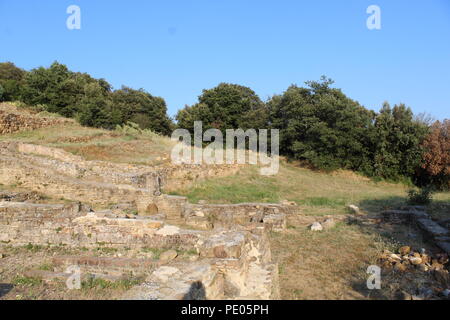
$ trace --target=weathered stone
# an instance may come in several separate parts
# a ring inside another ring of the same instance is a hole
[[[279,297],[276,263],[271,263],[270,247],[267,237],[267,229],[285,229],[285,215],[297,212],[294,204],[278,204],[190,205],[185,197],[154,196],[162,185],[183,181],[185,177],[173,178],[177,173],[188,173],[198,177],[234,170],[239,167],[219,168],[205,174],[203,166],[186,166],[181,169],[171,168],[158,169],[128,164],[116,164],[100,161],[89,161],[59,149],[37,145],[8,142],[0,142],[0,183],[11,184],[12,180],[19,180],[25,189],[38,189],[55,198],[62,197],[78,201],[86,201],[110,209],[102,212],[92,212],[78,203],[71,205],[38,205],[18,204],[0,205],[0,241],[11,241],[13,245],[34,244],[62,244],[71,247],[93,247],[105,249],[101,254],[110,257],[55,257],[53,264],[61,270],[68,265],[79,265],[85,274],[104,271],[113,277],[124,272],[147,274],[174,258],[173,252],[167,251],[160,256],[161,260],[122,258],[126,256],[139,257],[143,248],[192,250],[197,248],[200,255],[193,255],[192,259],[181,259],[171,262],[176,270],[163,269],[153,274],[143,286],[147,298],[195,299],[200,298],[223,299],[225,292],[223,285],[224,278],[238,290],[227,298],[256,298],[267,299]],[[166,223],[182,225],[184,219],[193,216],[207,220],[215,217],[219,224],[218,230],[234,230],[225,232],[184,230]],[[117,248],[132,248],[126,252],[107,252]],[[144,219],[141,214],[151,214]],[[128,213],[129,219],[123,217]]]
[[[429,269],[429,267],[424,264],[420,264],[419,266],[418,264],[418,269],[423,272],[427,272]]]
[[[196,229],[201,230],[209,230],[213,229],[214,226],[212,222],[211,222],[206,218],[199,216],[191,216],[186,219],[186,225],[187,225]]]
[[[412,300],[412,295],[405,291],[401,291],[397,293],[397,298],[400,300]]]
[[[417,257],[412,257],[408,260],[410,260],[411,264],[416,265],[420,265],[422,263],[422,259]]]
[[[177,251],[173,250],[169,250],[164,252],[160,255],[160,260],[166,262],[170,261],[175,259],[178,255]]]
[[[411,248],[408,246],[404,246],[399,249],[399,253],[402,255],[406,255],[410,253],[411,252]]]
[[[141,285],[134,288],[125,294],[124,299],[129,300],[207,300],[223,299],[224,295],[224,288],[223,277],[208,264],[196,263],[192,263],[188,265],[182,264],[172,267],[162,267],[157,270]]]
[[[159,235],[166,236],[179,234],[180,232],[180,228],[175,226],[169,226],[167,225],[157,231],[156,234]]]
[[[321,223],[322,227],[326,230],[334,228],[336,225],[336,221],[334,219],[330,218],[327,219],[323,222]]]
[[[389,258],[394,260],[395,261],[401,261],[402,259],[401,257],[396,254],[391,254],[389,257]]]
[[[267,226],[269,230],[276,231],[280,232],[286,229],[286,223],[287,223],[285,214],[273,214],[267,215],[263,218],[263,222],[265,226]]]
[[[358,207],[354,205],[349,205],[348,208],[351,212],[355,214],[359,214],[360,212],[360,211],[359,207]]]
[[[213,235],[205,240],[204,242],[199,244],[200,257],[215,258],[234,258],[236,259],[241,257],[242,249],[245,243],[246,239],[244,233],[240,232],[225,232]]]
[[[394,266],[394,270],[401,272],[403,272],[407,270],[407,265],[403,263],[399,262],[397,262]]]
[[[149,215],[155,215],[159,213],[158,207],[154,203],[150,203],[147,207],[146,210],[146,214]]]
[[[297,205],[296,202],[287,200],[281,200],[281,202],[280,203],[284,205],[291,206],[295,206]]]
[[[310,226],[311,231],[322,231],[323,229],[322,225],[318,222],[314,222],[311,226],[311,228]]]

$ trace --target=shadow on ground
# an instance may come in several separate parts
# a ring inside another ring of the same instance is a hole
[[[204,286],[202,282],[201,281],[197,281],[193,283],[192,283],[190,287],[189,292],[184,295],[183,300],[206,300],[206,291]]]
[[[7,294],[12,290],[14,286],[10,284],[8,284],[0,283],[0,298],[1,298]]]

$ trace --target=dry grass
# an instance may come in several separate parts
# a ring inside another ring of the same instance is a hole
[[[191,185],[177,190],[165,190],[170,193],[187,196],[190,201],[206,200],[213,203],[262,202],[277,202],[284,199],[296,202],[300,207],[303,214],[317,216],[321,215],[340,214],[348,213],[346,206],[353,203],[368,212],[376,212],[388,208],[406,204],[408,186],[398,183],[376,182],[352,172],[346,171],[339,171],[332,174],[322,173],[301,167],[282,161],[278,175],[268,177],[259,175],[256,167],[245,167],[236,175],[218,179],[212,178],[195,182]],[[450,193],[439,193],[434,196],[435,202],[434,211],[444,217],[448,213],[445,204],[450,204]]]
[[[170,152],[174,143],[169,138],[157,136],[150,138],[144,135],[132,135],[120,132],[94,128],[83,127],[75,123],[67,125],[58,126],[0,136],[0,141],[18,141],[26,143],[31,143],[53,147],[61,148],[74,154],[82,156],[89,160],[102,160],[114,162],[151,165],[161,165],[170,161]]]
[[[421,286],[419,282],[427,278],[430,274],[416,274],[416,283],[405,284],[405,280],[415,276],[410,274],[396,274],[382,275],[382,290],[368,290],[366,284],[369,275],[365,272],[370,265],[377,265],[377,260],[384,249],[394,252],[403,245],[408,245],[418,249],[422,248],[433,249],[413,227],[401,225],[377,224],[362,225],[358,224],[350,224],[345,221],[339,223],[332,229],[321,232],[313,232],[308,229],[309,222],[314,221],[314,217],[290,217],[288,231],[281,233],[271,233],[271,247],[274,259],[279,263],[281,294],[283,299],[296,300],[328,299],[332,300],[351,299],[396,299],[399,289],[404,289],[408,286],[410,292]],[[410,236],[415,232],[414,239]]]

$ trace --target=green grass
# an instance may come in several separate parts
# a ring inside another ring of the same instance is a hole
[[[116,281],[110,281],[99,278],[89,278],[88,280],[82,281],[81,286],[82,290],[102,290],[106,289],[121,290],[129,290],[134,286],[140,283],[140,279],[123,279]]]
[[[39,252],[40,251],[46,248],[44,248],[44,247],[40,245],[35,245],[30,243],[26,245],[25,244],[24,249],[25,249],[33,253]]]
[[[20,286],[28,286],[28,287],[41,285],[42,283],[42,279],[35,278],[31,277],[21,276],[17,276],[13,279],[12,283],[13,285]]]
[[[103,247],[98,247],[97,246],[96,251],[99,252],[107,254],[112,254],[117,252],[118,250],[117,248]]]
[[[279,188],[274,178],[260,176],[256,171],[256,168],[249,168],[247,172],[239,173],[234,176],[224,177],[216,179],[210,179],[197,183],[193,186],[184,190],[174,191],[168,191],[169,194],[176,195],[186,195],[190,202],[197,203],[201,200],[205,200],[211,203],[231,203],[254,202],[261,202],[266,203],[277,202],[280,200],[279,195]]]
[[[306,215],[313,215],[348,214],[347,206],[351,204],[357,205],[366,212],[374,212],[407,204],[407,191],[410,185],[383,181],[376,181],[352,172],[342,170],[332,173],[326,173],[315,171],[300,167],[294,164],[281,161],[279,174],[269,177],[259,175],[256,167],[245,167],[236,175],[223,178],[211,178],[196,182],[179,190],[165,190],[165,192],[175,195],[186,196],[190,202],[196,203],[200,200],[205,200],[209,203],[275,202],[282,200],[294,201],[299,205],[302,213]],[[450,218],[450,192],[443,192],[434,194],[434,201],[430,208],[434,215],[442,218],[446,217]]]
[[[144,247],[146,248],[142,248],[141,250],[146,253],[152,253],[154,259],[159,259],[160,255],[166,250],[159,248],[152,248]]]
[[[303,205],[315,207],[329,207],[336,208],[341,207],[346,205],[346,200],[344,199],[337,199],[322,197],[310,197],[312,198],[307,198],[303,200],[299,200],[298,203],[299,205]]]
[[[37,268],[40,270],[45,271],[52,271],[53,269],[53,265],[49,263],[45,263],[41,265]]]

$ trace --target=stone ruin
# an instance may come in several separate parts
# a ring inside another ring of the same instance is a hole
[[[65,118],[45,117],[34,115],[31,113],[22,111],[18,108],[10,104],[0,103],[0,134],[7,134],[24,131],[30,130],[34,130],[47,127],[69,123],[73,123],[75,121]]]
[[[35,145],[3,141],[0,145],[0,183],[6,185],[18,185],[27,190],[55,198],[63,198],[71,201],[63,204],[42,204],[17,194],[0,197],[0,241],[15,246],[31,244],[42,245],[64,245],[70,247],[96,247],[100,244],[112,248],[145,248],[187,250],[196,253],[190,261],[142,259],[113,257],[66,256],[54,257],[53,263],[61,271],[50,273],[41,272],[40,277],[67,277],[64,271],[67,266],[78,265],[84,273],[93,273],[106,279],[117,277],[131,273],[145,275],[146,280],[126,293],[123,299],[279,299],[278,268],[271,258],[270,246],[267,234],[271,231],[283,231],[286,227],[286,216],[295,212],[297,208],[292,203],[272,204],[257,204],[249,203],[229,205],[192,204],[184,197],[166,195],[161,192],[163,186],[180,183],[185,173],[199,177],[217,174],[221,169],[196,167],[162,168],[94,161],[88,161],[59,149]]]

